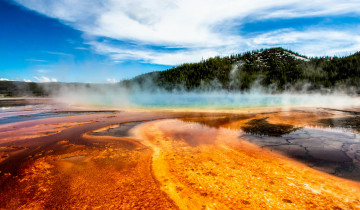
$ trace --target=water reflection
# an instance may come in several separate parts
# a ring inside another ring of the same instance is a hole
[[[145,121],[141,121],[139,122],[134,122],[117,124],[107,127],[97,130],[92,132],[91,135],[98,136],[106,136],[123,137],[129,137],[131,136],[130,131],[131,129],[140,124],[144,122]]]
[[[268,117],[264,117],[266,118],[254,119],[253,119],[247,122],[245,126],[241,126],[241,128],[244,132],[256,135],[265,136],[281,137],[282,136],[293,132],[300,128],[298,128],[292,125],[288,124],[274,124],[270,123],[267,121]]]
[[[336,118],[332,118],[322,119],[318,121],[318,122],[330,127],[345,128],[347,128],[355,130],[359,132],[360,132],[360,116],[352,116],[350,117]]]

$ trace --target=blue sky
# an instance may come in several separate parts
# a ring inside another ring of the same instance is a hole
[[[329,0],[298,0],[280,1],[254,0],[250,1],[234,0],[167,0],[151,0],[147,1],[135,0],[72,0],[0,0],[0,80],[36,81],[43,82],[55,81],[68,82],[114,82],[151,71],[162,70],[187,62],[196,62],[202,59],[218,55],[223,56],[255,49],[273,47],[283,47],[310,56],[343,56],[359,51],[360,45],[360,0],[339,1]]]

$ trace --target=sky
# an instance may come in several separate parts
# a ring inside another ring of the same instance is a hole
[[[109,0],[0,0],[0,80],[10,80],[44,82],[75,82],[112,83],[131,78],[143,73],[167,69],[185,63],[197,62],[213,56],[225,56],[262,48],[281,47],[292,50],[306,56],[346,56],[360,50],[360,0],[339,1],[335,0],[251,0]]]

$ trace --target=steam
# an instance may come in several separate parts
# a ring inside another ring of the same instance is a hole
[[[201,93],[197,92],[183,93],[159,93],[151,95],[143,94],[135,94],[131,99],[135,104],[148,106],[171,107],[207,108],[211,109],[232,108],[230,109],[253,107],[284,106],[293,106],[297,105],[304,106],[329,107],[345,107],[360,106],[360,98],[341,94],[323,95],[318,93],[316,94],[295,94],[291,93],[275,94],[270,94],[262,92],[257,92],[253,91],[246,93],[238,93],[224,92],[218,91],[220,92],[207,92]]]
[[[47,86],[47,91],[51,93],[51,97],[52,97],[58,102],[62,104],[66,104],[70,106],[100,107],[109,108],[119,108],[130,107],[129,98],[126,89],[120,87],[116,85],[102,84],[88,84],[68,85],[64,84],[54,89],[50,86]]]
[[[211,91],[194,91],[190,92],[184,91],[180,91],[170,92],[162,90],[151,91],[139,90],[130,90],[115,84],[109,85],[89,84],[91,85],[73,86],[63,86],[56,90],[52,90],[52,95],[58,102],[67,104],[71,106],[87,106],[96,107],[119,108],[192,108],[215,109],[231,109],[257,107],[282,106],[306,106],[334,108],[345,107],[360,107],[360,97],[348,95],[342,92],[322,94],[324,93],[304,93],[286,92],[279,94],[272,94],[259,88],[255,88],[247,92]]]
[[[71,106],[84,106],[112,108],[190,108],[217,109],[229,109],[276,106],[306,106],[330,108],[349,108],[360,107],[360,98],[356,91],[345,87],[336,87],[332,89],[320,88],[315,91],[309,91],[309,86],[306,82],[295,84],[280,93],[275,86],[265,87],[261,85],[261,78],[257,78],[248,91],[239,91],[223,90],[221,83],[217,80],[202,82],[198,88],[192,91],[187,91],[184,85],[177,84],[172,91],[168,91],[154,84],[153,75],[145,79],[141,78],[141,82],[130,84],[123,83],[103,84],[72,84],[60,83],[42,84],[43,88],[54,98],[59,102]],[[233,70],[229,72],[232,79],[230,83],[230,87],[239,87],[241,81],[236,79],[238,75],[242,73],[241,70],[243,63],[239,62],[233,66]]]

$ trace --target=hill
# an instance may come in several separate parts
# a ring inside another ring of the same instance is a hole
[[[310,58],[282,48],[270,48],[272,49],[259,50],[231,56],[210,58],[197,63],[188,63],[163,71],[147,73],[121,83],[128,88],[138,88],[144,90],[164,89],[169,91],[180,90],[210,90],[219,89],[233,91],[245,91],[255,86],[269,88],[274,91],[282,91],[290,89],[299,91],[304,89],[307,91],[323,89],[329,90],[339,88],[360,92],[360,52],[344,57],[320,57]]]

